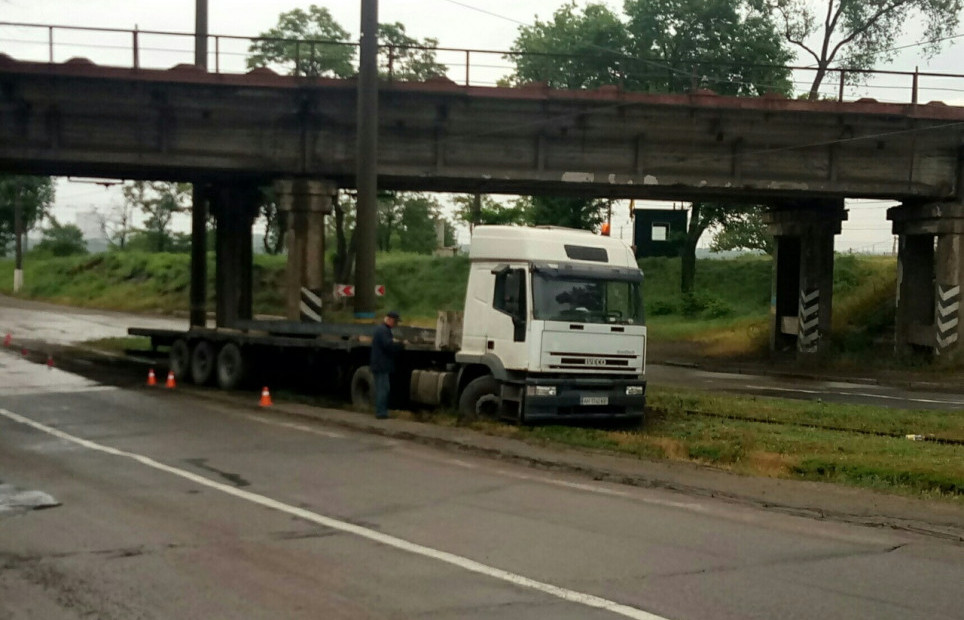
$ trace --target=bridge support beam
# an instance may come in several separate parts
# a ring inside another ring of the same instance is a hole
[[[896,333],[897,353],[928,351],[944,359],[955,360],[963,356],[964,326],[960,314],[964,281],[964,203],[933,203],[892,207],[886,216],[893,222],[893,232],[899,236],[898,279]]]
[[[325,249],[324,234],[325,215],[332,213],[333,199],[337,191],[335,184],[328,181],[297,178],[277,180],[274,187],[280,211],[286,214],[286,244],[288,257],[286,275],[286,312],[288,320],[316,322],[322,321],[322,304],[324,284]]]
[[[831,328],[833,281],[834,236],[840,233],[841,223],[847,217],[842,200],[816,200],[773,207],[767,214],[767,222],[770,232],[775,237],[776,248],[771,301],[771,325],[770,348],[773,352],[794,349],[800,354],[811,355],[825,351],[829,345]]]
[[[262,196],[259,188],[252,184],[214,185],[209,195],[211,210],[216,219],[216,323],[218,327],[230,327],[236,320],[252,319],[252,245],[251,228],[258,211]]]

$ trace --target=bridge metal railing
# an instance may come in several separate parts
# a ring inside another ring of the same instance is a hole
[[[699,62],[685,66],[671,66],[654,59],[634,58],[601,49],[590,54],[538,54],[499,50],[414,46],[380,46],[380,71],[387,80],[403,80],[437,74],[458,84],[469,86],[513,85],[512,75],[517,67],[527,63],[545,67],[549,85],[560,88],[592,88],[610,83],[632,91],[657,92],[685,92],[703,88],[724,94],[759,95],[768,89],[799,97],[807,94],[817,68]],[[0,52],[19,60],[56,63],[80,56],[100,65],[144,69],[165,69],[180,64],[194,64],[194,33],[8,22],[0,22]],[[351,77],[357,70],[357,42],[289,39],[208,34],[208,70],[214,73],[243,74],[250,70],[249,61],[258,52],[267,52],[264,65],[280,74],[299,76]],[[835,67],[827,69],[818,97],[838,101],[868,97],[884,102],[921,103],[937,99],[953,105],[964,105],[964,74],[878,70],[871,71]],[[606,80],[599,80],[589,67],[598,67],[601,59],[611,68]],[[416,74],[411,73],[412,59],[423,61],[429,57],[434,61]],[[770,85],[761,75],[779,75]]]

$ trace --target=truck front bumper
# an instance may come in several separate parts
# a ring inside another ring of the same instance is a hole
[[[646,380],[634,378],[630,379],[551,379],[531,378],[526,381],[526,392],[523,401],[523,419],[528,422],[585,419],[638,419],[643,416],[646,399]],[[555,395],[539,395],[533,393],[535,386],[555,388]],[[627,394],[627,388],[633,388],[628,391],[637,393]]]

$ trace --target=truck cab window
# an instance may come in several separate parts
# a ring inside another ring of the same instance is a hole
[[[507,314],[512,317],[514,328],[514,335],[513,340],[517,342],[523,342],[525,338],[527,310],[526,301],[526,271],[522,269],[503,269],[496,273],[495,288],[493,298],[493,307]]]

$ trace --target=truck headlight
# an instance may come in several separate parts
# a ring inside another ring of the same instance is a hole
[[[626,396],[636,396],[643,395],[645,390],[645,386],[626,386]]]
[[[556,396],[557,391],[555,386],[548,386],[528,385],[525,393],[529,396]]]

